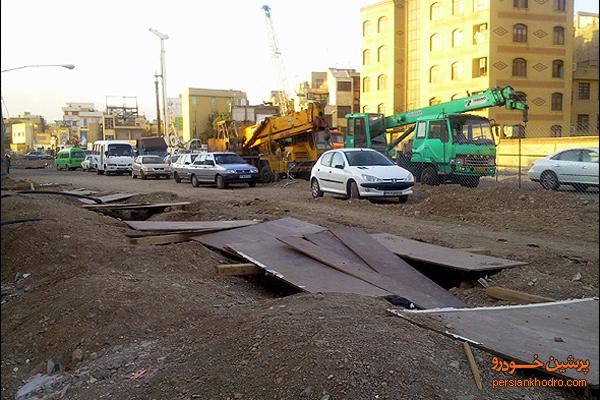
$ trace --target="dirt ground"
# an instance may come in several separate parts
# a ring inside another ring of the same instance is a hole
[[[585,393],[545,389],[491,389],[490,355],[475,350],[484,383],[483,392],[476,388],[460,343],[410,324],[386,312],[391,305],[383,300],[353,295],[294,294],[273,280],[218,277],[213,271],[216,264],[232,261],[193,242],[161,246],[130,245],[126,238],[127,226],[119,220],[82,209],[76,199],[40,195],[2,198],[2,221],[38,217],[46,220],[2,227],[2,398],[14,398],[16,392],[33,374],[46,372],[48,358],[62,361],[63,371],[51,376],[45,398],[93,399],[97,398],[258,399],[382,399],[445,398],[458,399],[500,398],[507,399],[585,398]],[[17,189],[52,182],[71,188],[83,187],[103,192],[127,191],[140,193],[128,202],[190,200],[192,205],[150,217],[155,220],[272,219],[291,216],[329,227],[340,225],[358,226],[373,232],[388,232],[455,248],[484,247],[490,254],[529,262],[527,266],[510,269],[488,276],[491,284],[558,299],[598,296],[598,203],[565,193],[523,192],[509,188],[418,187],[407,204],[350,201],[329,196],[313,201],[304,181],[283,188],[281,184],[225,190],[197,188],[171,181],[134,181],[126,177],[105,177],[81,172],[59,173],[47,170],[23,170],[16,176],[25,182],[3,181],[2,189]],[[469,276],[450,290],[471,306],[505,304],[487,297],[483,288],[474,284],[477,276]],[[138,379],[129,379],[135,371],[145,371]]]

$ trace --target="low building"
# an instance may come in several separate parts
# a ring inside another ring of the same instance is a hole
[[[593,66],[581,67],[574,63],[572,105],[571,112],[571,135],[598,135],[599,113],[599,71],[598,66]]]
[[[63,114],[63,121],[65,125],[70,127],[73,133],[77,132],[78,128],[85,128],[92,124],[99,124],[102,120],[103,113],[95,109],[94,103],[87,103],[69,102],[62,108]]]
[[[355,69],[346,69],[328,68],[327,75],[328,103],[325,109],[325,114],[331,115],[331,124],[344,132],[346,131],[347,121],[344,115],[352,113],[360,112],[360,75]]]
[[[12,135],[11,142],[10,146],[12,151],[18,153],[25,153],[34,149],[34,140],[35,136],[34,132],[34,124],[30,122],[12,123]]]

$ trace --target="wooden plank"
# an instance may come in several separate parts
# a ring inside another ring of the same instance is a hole
[[[374,270],[403,284],[405,290],[411,289],[409,299],[424,308],[438,307],[434,304],[451,304],[456,308],[468,306],[446,290],[418,271],[405,261],[395,255],[389,250],[365,232],[357,228],[335,228],[330,232]]]
[[[292,218],[284,218],[249,226],[213,233],[211,233],[191,238],[207,246],[224,251],[229,251],[225,248],[228,244],[249,243],[253,243],[268,238],[287,236],[298,236],[300,237],[304,235],[323,231],[325,228],[299,220]]]
[[[469,363],[474,379],[479,390],[482,390],[482,384],[480,375],[478,367],[474,357],[470,346],[467,342],[463,342],[463,347]]]
[[[503,300],[510,301],[516,303],[538,303],[551,302],[556,300],[551,298],[530,294],[523,292],[500,287],[486,287],[486,295],[493,298]]]
[[[263,269],[260,268],[253,264],[249,263],[244,263],[242,264],[225,264],[217,265],[215,268],[217,275],[226,276],[238,276],[255,275],[263,273]]]
[[[521,363],[532,363],[536,354],[545,365],[551,357],[564,364],[569,356],[582,360],[589,360],[589,372],[585,374],[572,369],[549,371],[543,366],[538,370],[563,378],[585,379],[589,387],[598,388],[600,367],[599,362],[599,307],[597,298],[560,301],[548,303],[464,309],[445,309],[413,311],[390,310],[390,312],[400,316],[418,325],[441,333],[462,341],[467,340],[474,346],[506,359]]]
[[[228,221],[124,221],[133,229],[143,231],[216,231],[225,229],[229,229],[258,224],[258,221],[244,220],[230,220]]]
[[[178,243],[190,240],[192,236],[198,235],[195,231],[190,233],[181,233],[160,235],[140,237],[136,238],[129,238],[129,243],[135,245],[162,245]]]
[[[385,233],[372,234],[375,239],[397,255],[407,260],[413,260],[435,265],[466,271],[481,271],[494,270],[519,266],[528,264],[527,263],[472,253],[444,247],[409,239]]]
[[[262,268],[267,272],[303,291],[314,293],[350,293],[378,297],[389,295],[390,293],[375,286],[329,267],[311,258],[299,253],[271,236],[265,236],[258,241],[239,243],[229,245],[228,249],[235,254],[240,256]],[[248,229],[248,227],[238,229]]]
[[[371,284],[390,293],[403,297],[414,303],[418,308],[428,308],[450,306],[464,306],[464,304],[443,289],[435,290],[421,291],[420,288],[407,285],[390,277],[378,273],[370,269],[343,258],[338,254],[326,248],[318,246],[302,238],[294,237],[282,237],[277,239],[305,255],[314,259],[339,271]],[[444,292],[449,295],[440,296],[441,300],[435,296]]]
[[[169,207],[179,207],[191,204],[188,202],[174,202],[172,203],[157,203],[153,204],[131,203],[109,204],[95,204],[83,205],[82,207],[87,209],[98,210],[114,210],[137,209],[166,208]]]

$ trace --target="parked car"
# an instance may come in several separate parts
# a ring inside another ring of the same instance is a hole
[[[174,158],[171,164],[171,168],[173,172],[173,176],[175,181],[179,183],[183,180],[189,180],[191,175],[190,172],[191,168],[190,167],[196,159],[200,154],[194,153],[184,153],[182,154],[178,154],[173,156]]]
[[[29,160],[53,159],[54,157],[53,156],[42,151],[36,150],[28,152],[24,155],[24,159]]]
[[[598,148],[573,148],[575,149],[562,150],[539,160],[535,161],[528,172],[530,180],[540,183],[543,188],[547,190],[558,190],[561,185],[570,185],[579,190],[584,190],[590,187],[598,187],[599,183]]]
[[[94,160],[95,158],[93,154],[87,154],[85,158],[81,163],[81,166],[82,170],[87,171],[91,171],[96,168],[96,166]]]
[[[341,149],[324,152],[312,168],[310,181],[312,197],[321,197],[325,192],[344,195],[351,198],[372,198],[397,197],[400,202],[406,202],[414,185],[414,176],[407,170],[397,165],[383,154],[371,149]]]
[[[79,168],[81,168],[81,165],[85,158],[85,154],[81,148],[75,147],[60,150],[57,154],[55,159],[55,163],[57,170],[63,169],[68,170]]]
[[[251,165],[247,164],[245,160],[235,153],[227,152],[202,153],[192,164],[188,166],[190,179],[192,186],[197,187],[202,183],[215,183],[219,189],[226,188],[229,184],[242,183],[246,183],[251,187],[255,187],[258,177],[258,169]]]
[[[142,180],[148,177],[154,177],[158,178],[163,177],[167,179],[171,178],[171,167],[166,163],[162,157],[154,155],[148,155],[144,156],[139,156],[134,159],[132,166],[132,178],[135,179],[139,176]]]

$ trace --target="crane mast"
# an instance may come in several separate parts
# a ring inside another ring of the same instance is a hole
[[[294,111],[290,100],[288,97],[288,82],[281,50],[277,38],[274,28],[271,16],[271,8],[267,5],[263,5],[262,8],[264,12],[268,38],[271,49],[276,74],[278,79],[279,90],[276,91],[276,99],[279,105],[280,109],[282,115],[286,115]]]

